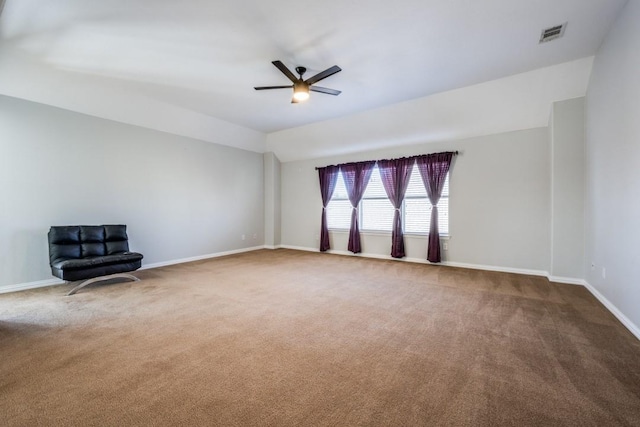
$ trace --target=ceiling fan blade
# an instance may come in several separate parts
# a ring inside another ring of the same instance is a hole
[[[308,83],[310,85],[315,83],[332,75],[336,73],[341,71],[341,68],[336,65],[333,66],[311,77],[304,82]]]
[[[342,92],[341,91],[333,89],[322,87],[314,86],[310,86],[310,91],[312,91],[327,94],[336,96],[340,94]]]
[[[263,90],[276,89],[291,88],[294,86],[292,85],[282,85],[278,86],[270,86],[258,87],[254,87],[255,90]]]
[[[286,76],[294,83],[298,81],[298,79],[281,61],[277,60],[276,61],[272,61],[272,64],[275,66]]]

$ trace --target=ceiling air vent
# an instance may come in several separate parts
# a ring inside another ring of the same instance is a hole
[[[540,38],[539,43],[543,43],[557,39],[563,36],[568,23],[566,21],[565,23],[542,30]]]

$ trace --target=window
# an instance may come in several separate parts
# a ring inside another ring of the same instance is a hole
[[[329,229],[349,230],[350,228],[352,207],[348,197],[348,195],[341,171],[338,176],[333,195],[326,209],[327,219],[327,224]]]
[[[359,207],[359,222],[361,231],[391,232],[394,213],[394,209],[385,192],[377,165],[373,171]],[[414,165],[401,210],[404,232],[408,234],[428,234],[430,224],[431,206],[418,168]],[[329,230],[349,230],[352,210],[341,172],[338,177],[333,196],[327,208],[327,217]],[[447,235],[449,231],[448,222],[449,176],[447,175],[442,195],[438,204],[439,229],[440,235]]]

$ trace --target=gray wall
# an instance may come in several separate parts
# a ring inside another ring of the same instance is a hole
[[[565,278],[584,278],[584,125],[584,97],[553,103],[550,123],[551,153],[551,195],[552,199],[551,206],[552,211],[551,218],[551,276]]]
[[[281,240],[281,172],[280,162],[273,152],[264,153],[264,183],[265,205],[265,244],[267,247],[274,248],[280,244]]]
[[[50,279],[46,235],[50,225],[121,223],[128,224],[131,248],[145,255],[145,265],[262,245],[264,241],[263,154],[223,146],[88,116],[0,95],[0,286]]]
[[[549,271],[550,255],[550,179],[549,141],[546,127],[443,143],[433,143],[333,157],[282,163],[282,245],[318,249],[321,203],[316,166],[363,160],[373,160],[459,149],[461,153],[455,160],[450,177],[450,231],[449,250],[444,253],[444,261],[460,263],[545,272]],[[390,252],[390,236],[386,234],[362,234],[363,253],[373,255],[388,256]],[[407,258],[426,259],[426,237],[406,237]],[[331,232],[332,250],[347,251],[348,233]]]
[[[640,237],[640,27],[640,1],[631,0],[625,7],[596,55],[586,100],[586,280],[635,325],[636,335],[640,337]]]

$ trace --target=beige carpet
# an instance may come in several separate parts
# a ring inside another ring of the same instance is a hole
[[[140,282],[118,282],[91,286],[70,297],[64,296],[70,285],[0,295],[0,426],[76,425],[81,426],[137,425],[226,426],[489,426],[568,425],[593,426],[640,425],[640,343],[582,287],[550,283],[544,278],[285,250],[261,251],[139,272]]]

